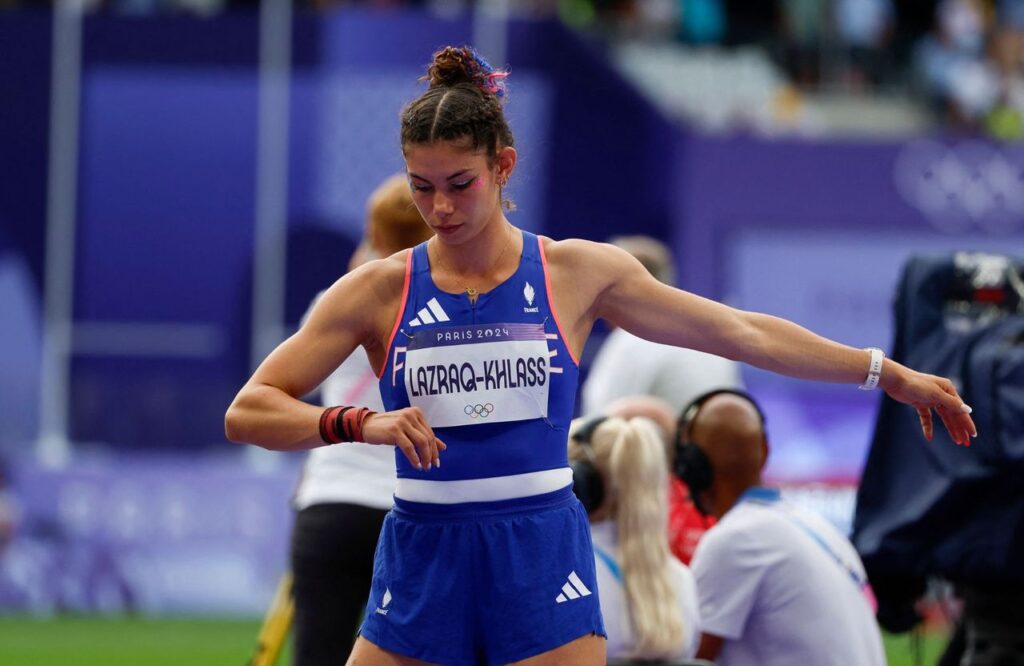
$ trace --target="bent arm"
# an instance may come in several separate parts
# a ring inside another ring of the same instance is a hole
[[[229,440],[284,451],[307,449],[325,445],[318,428],[323,407],[309,404],[299,399],[316,387],[361,344],[382,356],[403,286],[405,252],[360,267],[339,280],[317,302],[300,330],[276,348],[258,368],[233,401],[225,416],[225,432]],[[363,423],[362,440],[367,443],[396,445],[415,468],[426,469],[440,465],[439,453],[448,447],[434,433],[419,408],[411,407],[369,416]]]
[[[341,278],[320,298],[299,331],[280,344],[260,365],[232,402],[225,415],[225,431],[228,439],[235,442],[255,444],[268,449],[285,451],[313,448],[324,444],[319,435],[319,417],[324,408],[309,404],[299,399],[314,389],[362,343],[374,336],[372,313],[376,312],[374,281],[380,278],[380,268],[363,267]]]

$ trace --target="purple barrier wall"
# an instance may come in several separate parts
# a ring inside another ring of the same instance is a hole
[[[146,457],[127,459],[93,458],[80,461],[74,468],[59,472],[27,464],[11,467],[7,486],[0,485],[0,613],[108,613],[177,614],[254,617],[262,615],[269,604],[279,578],[288,566],[288,541],[293,517],[287,502],[297,479],[299,456],[286,456],[287,463],[274,472],[252,472],[234,455],[219,460]],[[854,490],[850,485],[818,484],[785,485],[785,490],[795,501],[818,510],[845,531],[850,525]]]
[[[117,459],[84,457],[68,471],[53,471],[26,464],[13,467],[9,486],[0,489],[0,527],[10,526],[8,539],[0,538],[0,610],[26,612],[106,612],[260,614],[269,602],[278,578],[287,568],[287,540],[293,518],[288,501],[297,478],[297,457],[273,473],[252,472],[237,455],[215,460],[193,461],[182,457]]]
[[[744,231],[837,233],[836,239],[859,235],[866,239],[892,239],[899,249],[908,252],[939,247],[979,248],[1021,242],[1024,231],[1024,151],[1019,147],[994,145],[967,139],[920,139],[903,142],[864,142],[765,140],[748,137],[713,138],[682,134],[678,135],[674,237],[681,264],[681,278],[689,289],[725,297],[728,284],[721,266],[730,246]],[[862,272],[877,270],[877,266],[867,265]]]

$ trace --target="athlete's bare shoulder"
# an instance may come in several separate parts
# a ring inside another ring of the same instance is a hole
[[[635,265],[636,261],[625,250],[609,244],[574,238],[557,241],[543,236],[542,241],[549,268],[556,272],[572,275],[577,282],[587,281],[600,289],[616,279]]]
[[[412,249],[399,251],[387,257],[368,262],[359,268],[365,268],[365,278],[366,286],[372,289],[380,300],[384,300],[390,297],[401,296],[404,286],[408,264],[408,258]]]
[[[400,293],[404,284],[406,268],[406,261],[409,250],[403,250],[388,257],[369,261],[355,268],[335,282],[328,292],[338,291],[347,293],[348,299],[356,295],[351,293],[353,289],[366,290],[371,290],[377,299],[393,293]]]
[[[393,255],[362,264],[337,280],[323,295],[311,314],[309,323],[329,327],[339,325],[355,327],[368,334],[374,334],[391,325],[383,323],[394,317],[404,288],[408,250],[403,250]]]
[[[607,294],[615,291],[622,282],[636,270],[644,272],[639,263],[626,252],[612,245],[579,239],[556,241],[542,237],[542,245],[547,262],[553,299],[565,334],[572,350],[581,351],[595,319],[601,315],[604,300]]]

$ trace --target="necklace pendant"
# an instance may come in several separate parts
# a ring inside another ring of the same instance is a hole
[[[471,287],[466,287],[466,292],[469,297],[474,298],[476,297],[479,292],[475,289]]]

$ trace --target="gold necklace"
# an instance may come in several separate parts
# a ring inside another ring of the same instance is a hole
[[[475,304],[481,292],[473,287],[466,285],[462,279],[460,279],[458,273],[443,259],[442,255],[439,251],[435,251],[438,261],[442,268],[448,271],[466,293],[471,304]],[[510,229],[511,225],[507,225],[507,240],[500,253],[494,261],[492,265],[498,265],[511,244],[514,236]]]

